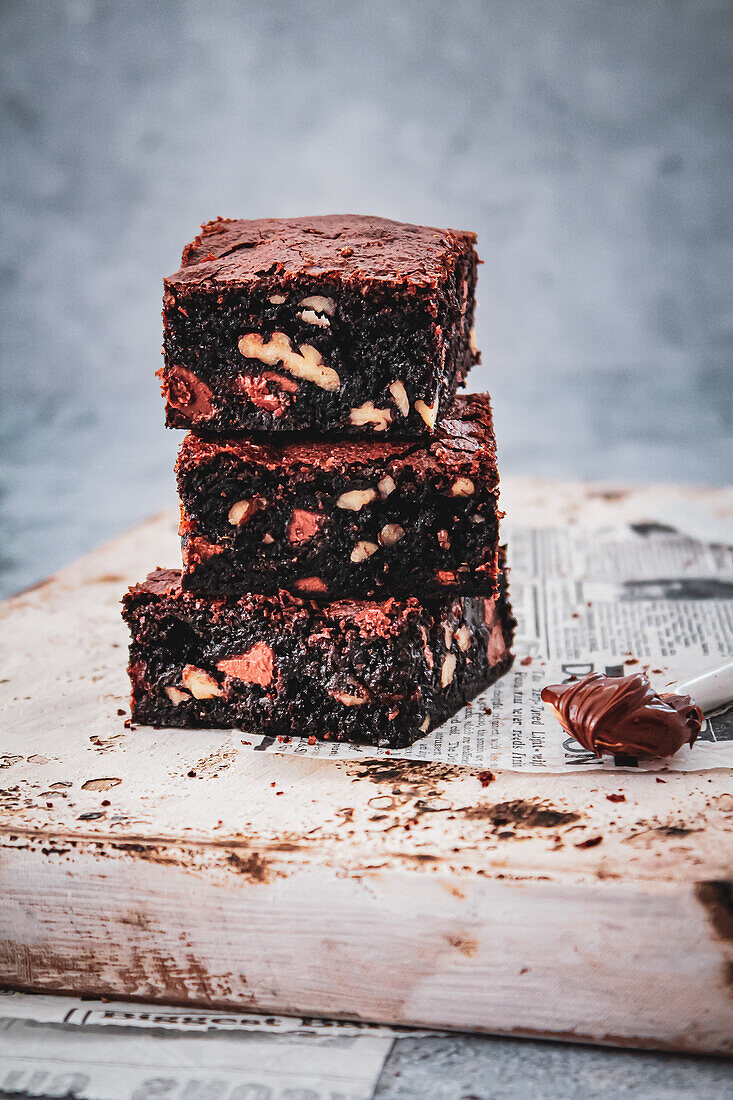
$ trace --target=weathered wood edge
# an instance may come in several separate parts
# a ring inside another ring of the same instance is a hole
[[[0,919],[0,980],[9,987],[263,1011],[509,1034],[529,1034],[610,1044],[733,1054],[733,961],[729,885],[630,884],[616,881],[499,880],[465,873],[428,875],[406,868],[346,870],[339,876],[327,867],[270,863],[225,847],[214,853],[207,847],[193,864],[187,853],[171,847],[132,858],[123,843],[116,852],[78,848],[43,865],[24,849],[4,850],[3,862],[6,891]]]

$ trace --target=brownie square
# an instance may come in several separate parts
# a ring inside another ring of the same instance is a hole
[[[181,270],[164,281],[164,366],[161,373],[168,427],[194,428],[213,434],[246,432],[416,436],[434,431],[477,357],[472,338],[477,262],[475,234],[405,224],[374,217],[335,215],[294,219],[216,220],[203,226],[200,235],[184,249]]]
[[[513,622],[504,587],[491,599],[451,596],[436,600],[337,601],[322,605],[287,595],[208,599],[183,592],[178,571],[159,569],[125,595],[123,615],[132,633],[128,668],[132,686],[132,716],[135,721],[156,726],[227,728],[272,735],[312,736],[324,740],[346,740],[396,747],[406,746],[453,714],[510,667]]]
[[[489,395],[459,396],[440,430],[421,441],[302,441],[203,440],[190,433],[183,442],[177,464],[183,555],[183,587],[190,591],[209,595],[249,593],[276,594],[280,588],[316,599],[457,594],[491,596],[497,583],[499,481]]]

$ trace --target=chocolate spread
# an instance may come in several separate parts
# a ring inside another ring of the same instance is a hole
[[[703,720],[702,712],[689,696],[655,692],[644,675],[636,674],[625,677],[611,677],[598,673],[593,673],[580,680],[563,684],[546,686],[541,693],[541,699],[552,708],[563,727],[584,747],[600,757],[602,753],[633,756],[639,759],[654,759],[673,755],[685,742],[691,746],[699,735]]]

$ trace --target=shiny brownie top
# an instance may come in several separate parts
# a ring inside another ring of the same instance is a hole
[[[169,287],[204,284],[249,286],[274,277],[283,286],[298,280],[316,278],[356,285],[385,284],[400,287],[405,291],[437,289],[452,275],[457,256],[474,252],[475,233],[406,224],[378,217],[357,215],[327,215],[287,219],[236,220],[219,218],[202,226],[201,233],[184,249],[181,269],[165,281]]]

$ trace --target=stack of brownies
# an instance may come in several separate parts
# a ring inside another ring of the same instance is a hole
[[[184,251],[181,270],[165,281],[163,386],[168,427],[188,428],[177,460],[184,569],[157,569],[124,596],[124,616],[132,632],[129,667],[133,719],[156,726],[236,728],[267,734],[356,741],[395,747],[409,744],[449,717],[510,667],[513,626],[498,530],[498,476],[489,397],[485,394],[455,395],[478,356],[472,338],[476,273],[475,235],[358,216],[329,216],[287,220],[211,221]]]

